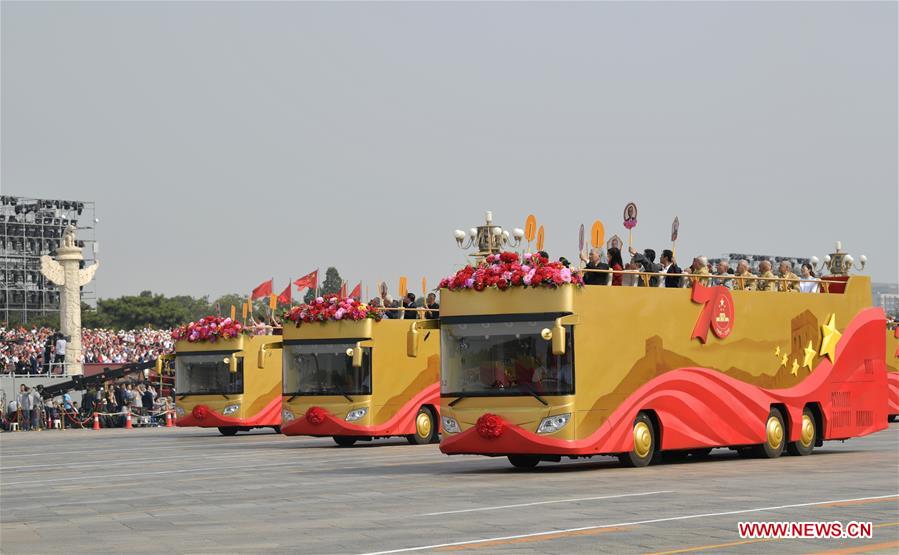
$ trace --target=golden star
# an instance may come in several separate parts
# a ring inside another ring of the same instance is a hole
[[[812,365],[813,360],[817,352],[812,346],[812,342],[810,339],[807,346],[804,350],[805,355],[803,362],[802,367],[807,367],[811,371],[813,370]]]
[[[781,366],[782,366],[786,367],[788,359],[788,354],[784,353],[781,360]]]
[[[800,367],[800,366],[795,358],[792,363],[791,370],[791,374],[795,376],[798,375],[798,371]]]
[[[777,346],[775,350],[775,358],[780,357],[781,353],[781,350],[779,346]]]
[[[827,324],[822,326],[822,332],[823,334],[821,346],[819,351],[819,355],[826,356],[833,362],[835,357],[835,350],[838,342],[841,337],[841,333],[837,331],[835,321],[835,314],[832,314]]]

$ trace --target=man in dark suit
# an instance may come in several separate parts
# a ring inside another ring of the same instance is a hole
[[[658,273],[662,271],[662,265],[655,263],[656,252],[652,249],[645,249],[642,254],[638,253],[633,247],[629,247],[629,251],[632,256],[632,261],[640,265],[643,272],[652,273]],[[659,276],[651,276],[649,279],[649,286],[653,287],[657,287],[659,283]],[[638,283],[639,286],[643,286],[645,282],[642,276]]]
[[[593,270],[609,270],[610,268],[608,264],[601,262],[600,252],[596,249],[590,249],[588,258],[581,254],[581,258],[586,264],[586,269]],[[608,285],[610,273],[596,272],[584,272],[584,281],[585,285]]]
[[[668,249],[663,250],[660,258],[660,262],[662,267],[662,273],[671,274],[680,274],[683,270],[674,263],[673,256],[673,252]],[[675,275],[673,276],[666,276],[664,279],[664,287],[676,288],[681,286],[681,275]]]

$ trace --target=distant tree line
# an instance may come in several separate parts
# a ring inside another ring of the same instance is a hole
[[[171,328],[209,315],[230,316],[231,306],[235,306],[236,317],[241,318],[243,303],[247,300],[247,296],[234,293],[221,296],[212,300],[208,296],[196,297],[181,295],[169,297],[146,290],[138,294],[98,300],[96,309],[86,304],[82,304],[82,325],[86,328],[137,329],[145,327],[161,328]],[[326,271],[324,280],[319,283],[319,295],[338,293],[342,282],[338,270],[330,266]],[[34,318],[30,318],[26,326],[45,326],[58,329],[59,322],[58,314]],[[260,299],[253,303],[252,309],[255,319],[267,319],[269,314],[269,304],[267,299]],[[303,302],[310,302],[315,294],[315,290],[308,290],[303,297]],[[293,299],[293,305],[300,303],[300,299]]]

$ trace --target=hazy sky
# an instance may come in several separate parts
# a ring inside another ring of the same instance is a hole
[[[575,3],[571,4],[377,3],[2,3],[2,193],[97,201],[101,247],[97,289],[103,298],[147,289],[168,294],[244,292],[273,275],[276,289],[313,269],[336,265],[351,285],[408,277],[417,292],[422,274],[433,284],[465,259],[451,232],[480,224],[488,208],[501,226],[520,227],[531,211],[546,228],[546,247],[552,256],[576,257],[578,225],[603,219],[607,233],[626,237],[621,221],[624,204],[633,200],[640,207],[635,246],[665,249],[673,216],[681,220],[680,259],[731,252],[824,256],[838,239],[854,255],[867,254],[874,281],[897,280],[897,3]]]

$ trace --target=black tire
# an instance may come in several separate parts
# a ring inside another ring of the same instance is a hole
[[[236,435],[238,431],[238,427],[218,427],[218,429],[221,435],[226,436],[232,436]]]
[[[655,429],[651,420],[645,413],[641,412],[637,416],[634,422],[634,428],[633,432],[634,440],[634,447],[631,451],[617,455],[622,465],[628,467],[643,467],[649,465],[658,452],[658,446]],[[638,446],[638,439],[640,442]]]
[[[276,434],[280,434],[281,432],[281,427],[279,426],[273,426],[272,428]]]
[[[427,407],[420,407],[415,417],[414,423],[415,427],[415,433],[406,436],[409,443],[413,445],[420,445],[432,443],[438,432],[438,425],[435,417],[432,411]]]
[[[349,447],[355,444],[357,440],[355,437],[347,436],[333,436],[333,439],[338,446],[343,447]]]
[[[800,431],[800,439],[794,442],[789,442],[786,447],[789,454],[796,456],[806,456],[812,454],[818,438],[818,432],[816,422],[814,415],[810,409],[806,408],[803,410],[802,427]]]
[[[509,455],[508,458],[509,462],[516,468],[523,469],[533,469],[539,464],[540,460],[537,456],[531,455]]]
[[[777,458],[784,452],[788,437],[784,423],[784,418],[780,410],[776,408],[772,408],[764,423],[766,432],[766,441],[760,445],[754,446],[753,451],[754,455],[761,458]],[[779,438],[779,442],[776,446],[772,443]],[[779,426],[779,432],[775,431]]]

